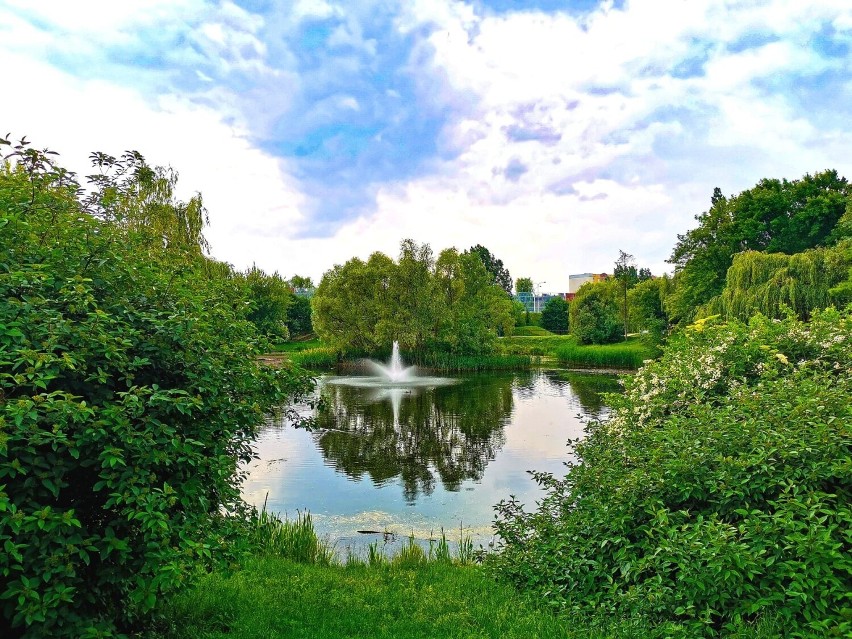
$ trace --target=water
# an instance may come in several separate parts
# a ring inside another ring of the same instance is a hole
[[[298,511],[310,511],[319,534],[328,537],[342,553],[377,540],[394,547],[412,535],[423,542],[440,534],[442,527],[451,541],[457,540],[461,531],[485,548],[493,541],[493,505],[513,494],[530,507],[543,494],[527,472],[531,470],[563,474],[569,457],[566,440],[582,437],[584,419],[602,415],[606,409],[598,392],[619,390],[614,377],[582,375],[550,370],[508,374],[480,374],[443,378],[414,377],[399,385],[388,378],[356,377],[321,377],[317,392],[324,406],[315,411],[316,428],[311,432],[282,423],[271,423],[256,442],[259,459],[251,464],[243,495],[259,508],[266,500],[268,510],[293,516]],[[310,407],[302,406],[302,414],[312,414]]]

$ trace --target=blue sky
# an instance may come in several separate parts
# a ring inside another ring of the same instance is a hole
[[[728,2],[712,0],[537,1],[373,0],[334,2],[327,0],[130,0],[121,3],[0,0],[0,58],[10,91],[0,104],[0,128],[59,150],[67,164],[83,173],[89,151],[138,149],[153,162],[175,166],[188,193],[201,190],[210,211],[213,255],[243,268],[254,262],[266,270],[319,276],[334,264],[378,250],[395,255],[401,238],[430,243],[435,250],[484,244],[504,261],[514,276],[531,276],[552,291],[566,290],[568,273],[610,270],[620,248],[636,255],[639,262],[660,273],[676,239],[707,206],[714,186],[729,194],[749,187],[763,177],[796,177],[831,167],[852,178],[852,7],[847,0]]]

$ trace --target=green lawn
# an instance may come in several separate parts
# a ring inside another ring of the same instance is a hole
[[[156,635],[157,639],[266,639],[279,638],[330,639],[353,638],[390,639],[422,638],[427,639],[512,639],[646,639],[650,637],[682,637],[676,623],[653,629],[640,620],[571,618],[558,617],[538,603],[529,600],[506,584],[496,583],[483,567],[435,562],[406,567],[388,563],[377,566],[304,565],[272,556],[249,560],[243,569],[229,576],[215,574],[205,577],[195,589],[173,600],[165,618],[168,630]],[[778,636],[778,628],[768,622],[755,627],[747,625],[727,636],[745,639],[769,639]]]

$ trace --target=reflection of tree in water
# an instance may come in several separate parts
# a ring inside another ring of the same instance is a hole
[[[439,478],[446,490],[457,491],[464,480],[478,480],[483,476],[485,468],[505,442],[504,428],[512,412],[512,376],[477,376],[466,379],[463,383],[423,390],[411,389],[372,390],[340,385],[327,385],[322,391],[326,406],[317,416],[318,444],[326,460],[337,470],[359,480],[366,472],[378,485],[400,476],[405,499],[412,503],[420,493],[431,494]]]
[[[608,409],[604,401],[602,393],[621,393],[623,389],[616,375],[564,372],[558,376],[569,382],[573,392],[585,413],[590,417],[597,419]]]

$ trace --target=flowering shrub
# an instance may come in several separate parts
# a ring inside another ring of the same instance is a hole
[[[714,636],[766,614],[782,619],[791,636],[848,636],[852,629],[849,575],[852,568],[852,480],[850,423],[852,388],[851,312],[816,312],[809,323],[754,317],[749,324],[703,321],[672,337],[663,357],[625,380],[626,393],[609,397],[613,410],[609,421],[590,423],[586,439],[574,444],[581,463],[572,466],[564,478],[536,475],[549,492],[535,512],[527,512],[513,499],[498,505],[497,529],[505,543],[493,566],[522,587],[536,591],[556,609],[601,614],[645,616],[665,636]]]

